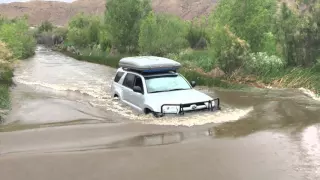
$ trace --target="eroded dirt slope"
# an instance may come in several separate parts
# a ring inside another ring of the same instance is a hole
[[[78,0],[71,3],[64,2],[50,1],[39,1],[23,2],[19,2],[4,4],[0,4],[0,14],[8,17],[12,18],[25,15],[29,15],[29,21],[31,25],[36,25],[40,23],[45,20],[48,20],[52,22],[57,25],[65,25],[71,17],[80,12],[92,14],[103,14],[105,9],[105,0]],[[152,0],[152,4],[153,8],[156,12],[164,12],[177,15],[186,19],[191,19],[198,16],[203,14],[207,14],[213,7],[217,0]]]

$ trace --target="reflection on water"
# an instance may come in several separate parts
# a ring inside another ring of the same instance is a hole
[[[307,128],[301,133],[301,156],[303,160],[301,160],[305,163],[301,166],[306,173],[307,179],[320,179],[320,139],[319,126],[311,126]]]
[[[6,150],[5,148],[0,151],[0,155],[31,154],[47,153],[68,152],[88,151],[101,150],[123,148],[137,147],[158,146],[167,145],[180,143],[183,141],[208,137],[211,138],[215,135],[210,129],[201,129],[197,131],[172,131],[156,133],[144,134],[121,139],[112,141],[108,140],[108,138],[99,140],[99,138],[95,139],[91,139],[86,141],[80,141],[57,144],[52,143],[52,144],[42,146],[32,145],[29,147],[23,148],[19,148]]]
[[[278,130],[281,129],[286,129],[290,128],[294,131],[298,131],[310,125],[320,123],[320,112],[318,109],[314,109],[306,108],[306,104],[300,104],[292,100],[282,100],[280,101],[270,101],[260,105],[254,107],[254,109],[249,115],[242,119],[238,121],[225,123],[215,127],[218,136],[245,136],[252,133],[259,131],[270,129]]]

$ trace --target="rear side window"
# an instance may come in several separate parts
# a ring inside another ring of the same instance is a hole
[[[119,72],[121,71],[117,72],[117,73],[114,79],[114,82],[119,82],[119,81],[123,75],[125,73],[123,72]]]
[[[123,85],[131,89],[133,89],[134,79],[135,81],[135,75],[130,73],[127,73],[127,74],[124,80]]]

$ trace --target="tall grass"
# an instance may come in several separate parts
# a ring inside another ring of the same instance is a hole
[[[8,109],[10,106],[10,98],[9,89],[9,85],[4,84],[0,84],[0,109]]]
[[[267,75],[258,77],[265,83],[274,86],[278,87],[297,88],[306,88],[313,91],[317,94],[319,94],[320,92],[320,72],[316,66],[312,67],[314,68],[298,68],[300,67],[290,68],[286,69],[280,72],[267,74]]]
[[[11,59],[13,59],[13,55],[9,49],[6,44],[0,41],[0,110],[2,109],[6,109],[10,107],[9,92],[9,88],[12,83],[13,72],[13,68],[12,64],[15,62]]]
[[[81,61],[85,61],[98,64],[106,65],[111,67],[116,68],[118,67],[118,64],[121,58],[126,57],[131,55],[106,55],[105,53],[88,55],[87,53],[82,53],[85,51],[80,51],[80,54],[77,54],[63,50],[64,51],[59,51],[66,55],[74,58]]]
[[[167,55],[168,58],[171,58],[178,61],[183,63],[192,65],[200,68],[207,72],[211,71],[213,68],[217,66],[217,63],[211,51],[205,50],[187,50],[182,52],[178,54],[172,54],[172,53]]]
[[[213,78],[209,76],[206,76],[196,71],[187,69],[188,68],[181,68],[179,71],[179,73],[186,77],[187,80],[188,78],[188,81],[196,81],[197,84],[201,86],[216,87],[228,89],[238,89],[236,90],[245,89],[249,87],[246,85],[234,83],[229,82],[224,79],[226,78]]]

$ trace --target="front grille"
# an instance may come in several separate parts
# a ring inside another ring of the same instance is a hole
[[[205,105],[205,103],[203,102],[198,102],[200,103],[195,103],[183,104],[182,106],[183,108],[187,107],[191,107],[189,106],[196,104],[194,105],[201,106]]]

